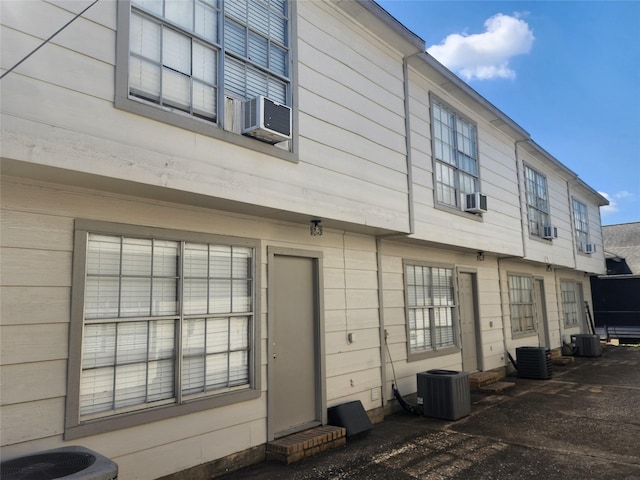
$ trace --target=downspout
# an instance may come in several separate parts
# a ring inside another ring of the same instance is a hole
[[[504,358],[505,368],[507,368],[509,360],[508,357],[509,352],[508,348],[507,335],[505,311],[504,303],[503,298],[503,284],[501,264],[501,259],[499,256],[497,259],[498,274],[499,296],[501,318],[503,333]],[[506,257],[509,258],[514,258],[512,257]]]
[[[412,162],[412,149],[411,132],[410,109],[409,75],[408,66],[409,58],[425,53],[422,49],[410,55],[403,57],[403,73],[404,95],[405,132],[406,156],[408,195],[408,200],[409,234],[415,233],[415,217],[414,212],[413,189]]]
[[[386,386],[387,382],[386,367],[386,348],[387,334],[385,326],[384,303],[383,286],[382,253],[381,249],[382,245],[382,239],[377,236],[376,241],[377,280],[378,284],[378,308],[380,329],[379,327],[380,345],[381,375],[381,390],[380,397],[381,405],[384,415],[384,408],[387,402],[386,395]]]
[[[508,348],[505,308],[505,304],[503,300],[503,280],[501,264],[501,260],[513,258],[526,258],[526,254],[525,213],[523,207],[522,188],[521,184],[520,165],[518,153],[518,144],[529,140],[527,139],[515,141],[514,146],[517,186],[521,225],[521,236],[523,253],[522,257],[513,256],[500,258],[500,257],[497,258],[498,278],[500,301],[500,308],[503,333],[503,342],[505,354],[504,358],[505,366],[508,366],[510,354]]]
[[[566,180],[567,190],[567,194],[569,210],[571,230],[571,237],[573,258],[574,262],[573,267],[574,270],[577,269],[576,242],[575,224],[573,208],[573,204],[571,196],[570,180]]]
[[[403,80],[404,102],[405,128],[405,139],[408,199],[407,197],[409,231],[406,235],[410,235],[415,233],[415,223],[412,166],[412,147],[411,136],[409,79],[408,62],[410,58],[424,53],[424,49],[420,49],[414,53],[403,57]],[[376,240],[377,273],[378,291],[379,332],[381,369],[381,405],[383,410],[387,403],[386,392],[387,377],[386,368],[387,368],[386,353],[387,332],[385,327],[383,271],[382,262],[382,237],[378,236]]]
[[[518,153],[518,143],[529,141],[525,139],[526,140],[517,140],[514,145],[515,155],[516,170],[517,182],[518,198],[519,202],[521,223],[521,231],[523,254],[523,258],[526,258],[526,246],[525,223],[525,213],[523,207],[522,189],[520,175],[520,165]]]

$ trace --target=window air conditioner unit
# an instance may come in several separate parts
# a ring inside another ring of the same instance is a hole
[[[487,196],[477,192],[475,193],[465,195],[465,211],[473,213],[483,213],[487,212]]]
[[[558,236],[557,227],[549,226],[544,226],[543,229],[543,233],[542,238],[551,240],[551,239],[559,237]]]
[[[1,472],[0,476],[3,480],[48,479],[61,478],[79,480],[118,480],[118,465],[109,459],[89,449],[79,446],[69,446],[41,452],[1,462]]]
[[[588,243],[584,245],[584,253],[588,254],[592,254],[596,251],[596,247],[595,244],[591,243]]]
[[[287,106],[275,102],[263,96],[259,96],[243,102],[243,124],[242,133],[248,135],[265,142],[273,144],[291,139],[291,108]]]

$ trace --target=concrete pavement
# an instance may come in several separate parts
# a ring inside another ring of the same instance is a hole
[[[403,412],[389,416],[362,438],[350,439],[346,445],[287,466],[268,461],[227,475],[224,479],[372,479],[399,480],[418,479],[431,480],[458,479],[615,480],[640,480],[640,347],[622,346],[607,346],[600,358],[577,358],[574,364],[564,367],[554,366],[552,380],[509,379],[516,382],[516,387],[502,395],[472,394],[472,411],[470,416],[453,422],[416,416]]]

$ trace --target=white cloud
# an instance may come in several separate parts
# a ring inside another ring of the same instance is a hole
[[[600,206],[600,211],[602,215],[610,214],[614,213],[618,211],[618,207],[617,203],[614,198],[610,195],[604,192],[597,192],[609,201],[609,205],[601,207]]]
[[[515,56],[529,53],[535,38],[528,24],[516,14],[512,16],[501,14],[496,14],[485,21],[486,32],[477,34],[452,34],[446,37],[441,44],[432,46],[427,50],[433,57],[468,81],[475,78],[482,79],[502,78],[513,79],[516,75],[515,71],[509,67],[509,60]]]
[[[631,200],[635,199],[635,195],[633,193],[626,191],[620,191],[614,195],[616,199],[627,200]]]
[[[621,206],[623,209],[628,208],[628,203],[633,203],[637,197],[634,193],[624,190],[623,190],[611,195],[604,192],[598,192],[611,203],[607,206],[601,207],[600,211],[603,215],[615,213],[619,211]]]

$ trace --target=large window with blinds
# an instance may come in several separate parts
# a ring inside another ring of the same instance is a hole
[[[229,113],[231,98],[240,101],[261,95],[281,104],[292,105],[290,34],[290,6],[287,0],[132,0],[119,2],[118,29],[117,88],[116,105],[181,126],[191,127],[203,133],[214,134],[218,126],[230,131],[236,121]],[[144,109],[151,105],[155,110]]]
[[[435,204],[460,210],[464,205],[462,201],[463,195],[479,192],[479,178],[477,130],[476,125],[439,100],[432,98],[431,104],[432,136],[432,144],[434,164],[435,186]]]
[[[256,388],[256,372],[255,278],[256,248],[254,243],[239,239],[225,239],[160,230],[101,224],[77,229],[74,262],[74,312],[73,327],[79,331],[79,363],[73,366],[78,397],[75,420],[79,424],[107,418],[187,405],[196,401],[222,397],[233,399],[234,394],[250,392]]]
[[[415,263],[405,262],[405,289],[407,324],[408,348],[409,356],[416,359],[443,351],[457,346],[455,323],[457,306],[455,301],[453,268],[439,267]]]
[[[579,294],[577,285],[575,281],[565,280],[561,280],[561,294],[563,318],[565,327],[574,327],[579,326]]]
[[[577,252],[586,252],[587,247],[586,247],[589,242],[588,215],[586,205],[578,200],[574,198],[572,202],[573,218]]]
[[[529,226],[529,231],[532,236],[542,237],[544,234],[544,226],[550,226],[549,213],[549,203],[546,177],[526,164],[525,169],[525,184]]]
[[[534,304],[533,281],[532,277],[528,275],[509,274],[508,279],[512,335],[515,337],[536,333],[536,327],[534,315]]]

